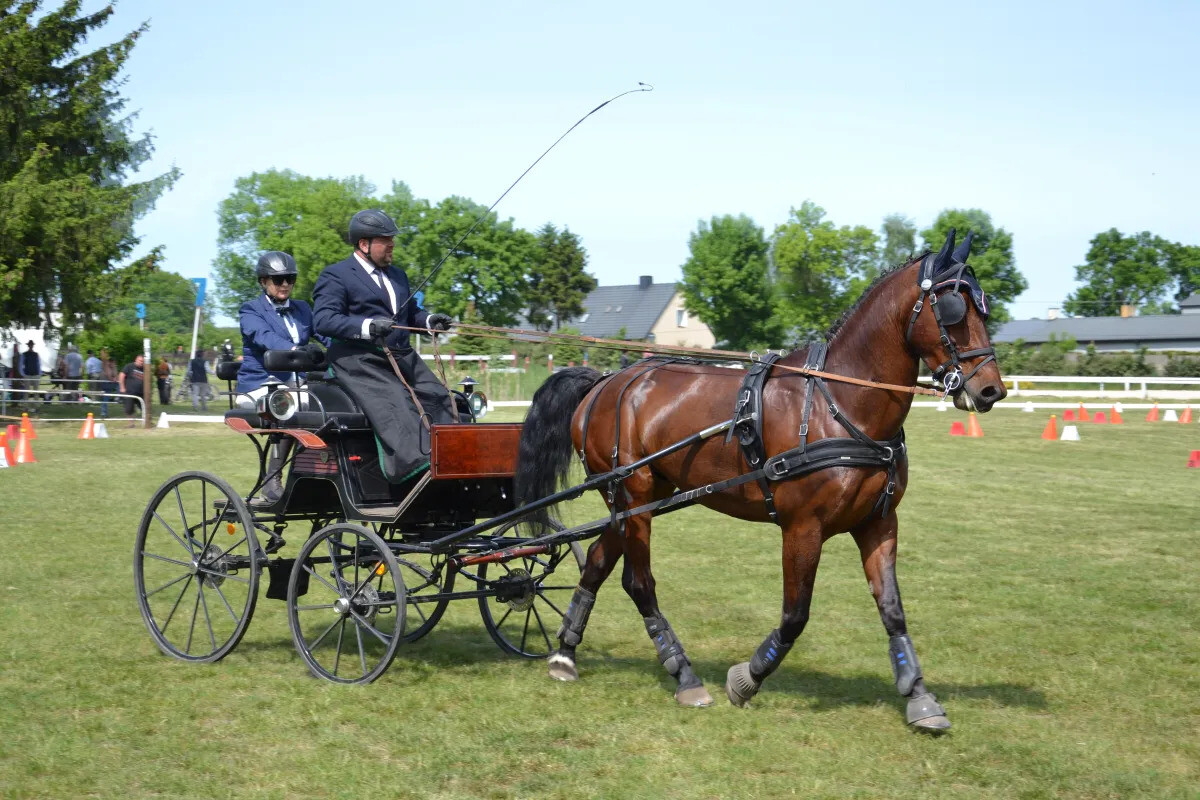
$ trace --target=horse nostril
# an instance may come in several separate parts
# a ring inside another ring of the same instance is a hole
[[[999,394],[999,390],[993,386],[986,386],[981,392],[982,397],[986,399],[993,399]]]

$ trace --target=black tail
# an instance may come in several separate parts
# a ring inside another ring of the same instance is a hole
[[[522,505],[550,495],[565,487],[568,471],[572,460],[571,421],[575,410],[591,388],[603,377],[601,373],[588,367],[571,367],[554,372],[536,391],[522,429],[516,473],[514,480],[517,505]],[[552,517],[548,508],[534,512],[524,521],[533,528],[544,530]]]

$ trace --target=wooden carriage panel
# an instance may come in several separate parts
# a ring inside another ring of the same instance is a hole
[[[433,479],[451,479],[485,477],[509,477],[515,474],[519,440],[522,423],[477,423],[468,424],[434,425],[432,429],[431,468]]]

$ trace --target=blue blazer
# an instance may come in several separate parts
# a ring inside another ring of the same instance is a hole
[[[243,348],[243,359],[238,373],[237,392],[244,393],[256,389],[269,382],[288,382],[293,380],[293,373],[268,373],[263,365],[264,352],[269,349],[280,349],[289,350],[298,345],[293,342],[281,315],[277,312],[265,293],[257,298],[242,305],[239,314]],[[300,300],[290,299],[291,316],[299,335],[299,346],[305,345],[313,335],[313,313],[308,303]]]
[[[374,349],[369,339],[364,339],[362,333],[364,320],[372,318],[391,318],[398,325],[423,328],[427,325],[428,313],[409,300],[411,295],[406,273],[393,265],[383,271],[391,283],[396,296],[398,313],[393,315],[386,290],[380,288],[353,255],[343,261],[327,266],[318,277],[313,293],[315,326],[318,333],[348,345],[365,349]],[[410,331],[393,330],[386,341],[389,348],[402,351],[410,349]]]

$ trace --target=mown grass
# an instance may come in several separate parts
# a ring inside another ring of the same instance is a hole
[[[1185,468],[1190,449],[1200,449],[1200,428],[1168,423],[1081,427],[1081,443],[1040,441],[1045,415],[1007,411],[983,416],[984,440],[952,438],[945,434],[957,414],[918,410],[910,420],[911,483],[901,510],[900,580],[910,627],[928,681],[956,724],[952,735],[935,739],[908,732],[886,658],[886,640],[849,537],[836,537],[825,547],[808,631],[747,711],[731,707],[720,692],[726,667],[747,657],[776,623],[780,602],[778,534],[768,527],[740,523],[702,509],[689,509],[656,521],[655,570],[661,603],[718,703],[708,710],[678,709],[636,611],[614,577],[602,591],[580,652],[581,682],[550,682],[542,664],[503,657],[482,629],[473,603],[453,607],[435,632],[403,650],[389,672],[369,687],[338,687],[309,678],[291,644],[283,605],[262,599],[246,640],[218,665],[191,666],[161,657],[143,627],[133,596],[131,558],[137,521],[153,489],[175,472],[200,467],[247,487],[253,467],[251,445],[215,426],[146,431],[114,429],[110,440],[79,442],[63,425],[45,426],[34,445],[39,464],[0,471],[0,709],[0,797],[47,797],[729,798],[734,797],[1173,798],[1200,797],[1200,644],[1195,500],[1200,471]]]

